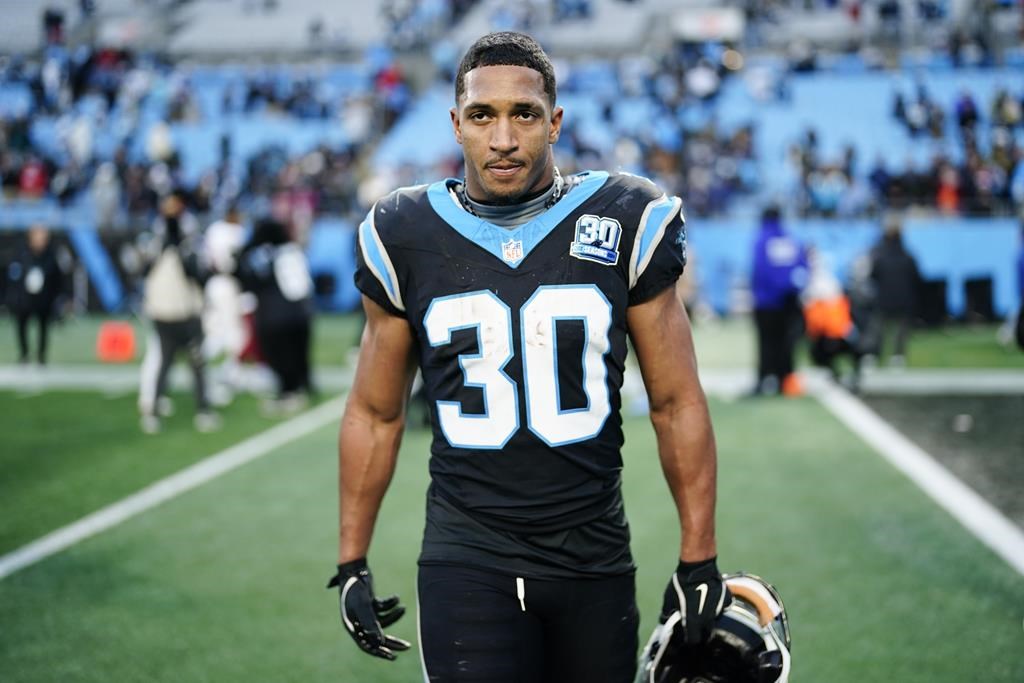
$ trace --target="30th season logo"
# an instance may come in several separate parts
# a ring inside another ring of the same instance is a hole
[[[570,255],[583,260],[587,260],[606,265],[616,265],[619,257],[619,245],[621,234],[621,225],[617,220],[588,214],[580,217],[576,224],[575,238],[570,247]]]

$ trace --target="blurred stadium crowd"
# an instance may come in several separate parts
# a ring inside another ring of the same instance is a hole
[[[543,41],[555,59],[567,124],[555,151],[562,172],[594,167],[642,173],[683,198],[688,217],[715,218],[716,224],[753,226],[763,207],[776,202],[788,218],[873,221],[892,208],[916,216],[1017,218],[1024,207],[1024,50],[1021,46],[1024,3],[1008,0],[740,0],[722,3],[658,0],[379,0],[333,3],[295,0],[67,0],[40,5],[0,0],[9,20],[0,59],[0,256],[8,261],[21,240],[17,232],[37,223],[67,232],[58,236],[72,260],[85,263],[78,306],[115,310],[138,307],[144,236],[152,231],[163,198],[176,192],[203,228],[235,206],[250,218],[273,215],[311,255],[319,305],[339,309],[355,303],[351,292],[335,297],[352,264],[348,253],[325,265],[328,248],[351,245],[350,231],[377,197],[399,185],[461,174],[461,155],[447,127],[452,75],[463,46],[488,29],[526,29]]]

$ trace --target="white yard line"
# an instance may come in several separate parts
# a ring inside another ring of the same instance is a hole
[[[131,495],[0,557],[0,579],[72,546],[88,538],[122,523],[142,513],[258,458],[341,418],[345,395],[326,402],[306,412],[206,458]]]
[[[0,389],[13,390],[20,393],[56,390],[95,390],[113,392],[129,392],[138,390],[141,374],[139,365],[62,364],[43,366],[0,365]],[[341,366],[314,369],[314,382],[320,389],[341,391],[350,386],[353,372],[350,368]],[[245,366],[239,379],[243,383],[242,390],[271,392],[274,386],[274,381],[268,370],[255,366]],[[192,378],[186,367],[179,364],[171,369],[169,380],[172,389],[191,389]],[[208,381],[216,378],[216,371],[208,373]]]
[[[940,506],[948,512],[979,540],[990,548],[1020,574],[1024,575],[1024,532],[978,494],[953,475],[926,452],[885,421],[858,399],[823,378],[812,378],[809,384],[813,394],[843,423],[910,479]]]
[[[863,374],[861,389],[866,394],[916,395],[987,395],[1007,395],[1024,394],[1024,371],[1012,368],[1000,369],[938,369],[866,370]]]

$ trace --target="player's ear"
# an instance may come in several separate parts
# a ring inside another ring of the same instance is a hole
[[[457,143],[461,145],[463,141],[462,138],[461,128],[458,110],[455,106],[450,109],[450,116],[453,128],[455,138]]]
[[[552,112],[551,123],[551,127],[549,133],[549,144],[555,144],[559,138],[563,117],[564,111],[562,107],[556,106]]]

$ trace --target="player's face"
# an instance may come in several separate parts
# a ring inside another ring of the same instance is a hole
[[[543,189],[552,182],[554,162],[551,146],[559,137],[563,111],[561,107],[552,108],[545,92],[541,73],[529,68],[518,66],[487,66],[474,69],[465,74],[464,94],[451,114],[456,140],[462,145],[465,163],[467,192],[475,200],[498,204],[515,203],[525,196]]]

